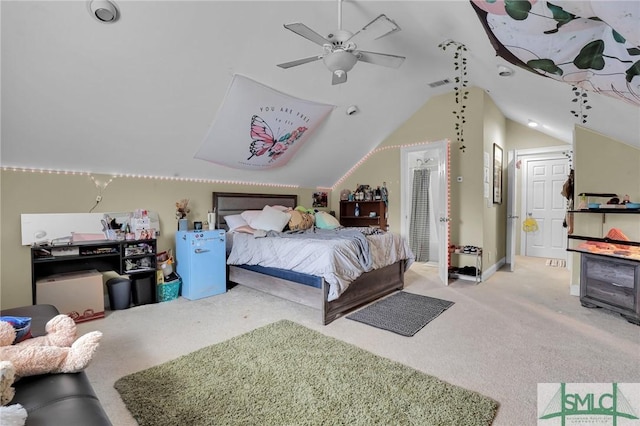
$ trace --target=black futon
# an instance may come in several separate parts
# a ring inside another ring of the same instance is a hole
[[[14,384],[15,395],[8,405],[19,403],[28,411],[26,426],[77,426],[112,425],[92,387],[85,372],[69,374],[50,374],[33,376],[21,378]],[[52,305],[34,305],[0,311],[0,315],[32,317],[31,332],[34,337],[46,334],[45,325],[52,318],[60,312]]]

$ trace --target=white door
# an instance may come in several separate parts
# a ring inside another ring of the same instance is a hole
[[[449,237],[449,207],[448,203],[449,195],[448,167],[449,155],[449,142],[442,141],[402,148],[401,155],[401,191],[402,195],[401,208],[401,226],[400,233],[404,238],[409,238],[409,230],[412,201],[411,189],[412,185],[412,171],[414,166],[411,161],[417,157],[430,159],[432,182],[437,182],[437,187],[433,189],[432,193],[434,197],[432,205],[433,216],[430,221],[437,230],[437,242],[434,249],[438,253],[432,253],[438,268],[438,274],[443,284],[448,285],[448,275],[449,255],[448,251]]]
[[[556,159],[530,159],[526,161],[526,205],[522,220],[531,217],[537,221],[538,231],[524,233],[525,239],[525,256],[561,259],[566,259],[566,230],[563,226],[566,210],[566,199],[561,195],[562,187],[568,176],[568,160],[564,158]]]
[[[442,283],[448,286],[449,260],[450,253],[448,249],[449,243],[449,183],[448,178],[449,174],[448,170],[449,156],[449,142],[443,142],[440,150],[438,171],[440,184],[438,202],[438,225],[440,238],[439,239],[439,276]]]
[[[519,223],[516,206],[517,177],[516,164],[517,159],[516,156],[515,151],[511,150],[508,154],[507,192],[507,230],[506,253],[506,262],[509,266],[509,271],[512,272],[515,270],[516,237]]]

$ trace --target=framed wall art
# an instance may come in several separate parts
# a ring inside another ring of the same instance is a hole
[[[502,187],[503,155],[503,149],[498,145],[494,143],[493,146],[493,204],[502,204],[502,196],[503,192]]]
[[[314,192],[313,195],[312,207],[327,207],[328,205],[328,196],[327,192]]]

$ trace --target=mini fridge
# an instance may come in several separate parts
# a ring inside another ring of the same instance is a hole
[[[226,246],[224,230],[194,230],[192,231],[177,231],[176,236],[176,270],[182,281],[182,289],[181,294],[185,299],[193,300],[208,297],[226,292]]]

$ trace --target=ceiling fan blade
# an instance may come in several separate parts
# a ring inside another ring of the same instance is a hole
[[[360,61],[383,66],[394,68],[399,68],[406,58],[402,56],[393,55],[373,52],[362,51],[354,52]]]
[[[277,65],[277,66],[285,69],[304,64],[322,59],[322,55],[317,55],[310,57],[296,60],[280,64]]]
[[[347,81],[347,73],[343,71],[336,71],[332,73],[332,85],[334,85],[344,83]]]
[[[400,27],[392,20],[382,13],[376,18],[353,35],[348,41],[351,41],[357,44],[357,41],[368,40],[375,40],[395,32],[400,31]]]
[[[321,46],[328,43],[332,43],[325,38],[305,25],[301,23],[292,23],[290,24],[284,24],[284,27],[297,34]]]

